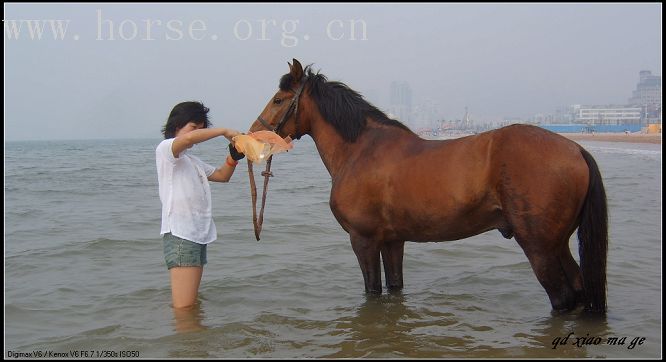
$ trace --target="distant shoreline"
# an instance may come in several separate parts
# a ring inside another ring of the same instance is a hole
[[[613,142],[647,143],[654,144],[662,144],[662,134],[659,133],[655,134],[631,133],[627,134],[621,133],[557,133],[574,141],[590,141]]]
[[[643,143],[656,144],[662,144],[662,134],[660,133],[653,134],[635,133],[631,133],[627,134],[623,133],[558,133],[559,135],[575,141],[588,141],[611,142]],[[443,140],[460,138],[475,135],[473,134],[444,134],[436,137],[424,137],[427,139]]]

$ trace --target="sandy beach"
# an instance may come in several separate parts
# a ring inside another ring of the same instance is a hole
[[[615,142],[645,143],[660,144],[662,143],[662,134],[660,133],[651,134],[635,133],[626,134],[622,133],[596,133],[592,134],[572,133],[561,133],[559,134],[575,141],[592,141]]]

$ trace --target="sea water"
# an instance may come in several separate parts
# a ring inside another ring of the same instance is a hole
[[[519,245],[494,231],[459,241],[423,244],[405,243],[403,293],[365,296],[362,276],[347,235],[334,218],[328,206],[331,182],[310,137],[296,142],[294,150],[275,156],[261,241],[254,240],[247,167],[242,160],[229,184],[212,183],[213,211],[219,239],[210,245],[197,307],[182,314],[171,309],[169,278],[163,259],[160,231],[160,209],[154,151],[160,139],[21,142],[5,142],[4,296],[5,358],[40,352],[49,357],[242,358],[268,357],[285,358],[327,357],[332,358],[563,357],[660,358],[662,321],[661,145],[590,142],[581,143],[597,159],[605,184],[609,204],[608,311],[606,319],[587,319],[578,312],[555,314]],[[215,139],[195,147],[191,152],[217,167],[225,162],[227,142]],[[577,261],[577,237],[573,235],[570,245]]]

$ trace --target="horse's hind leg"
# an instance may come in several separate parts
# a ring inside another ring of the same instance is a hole
[[[388,242],[384,244],[381,250],[381,254],[386,280],[386,285],[389,291],[400,291],[403,287],[403,265],[404,245],[404,241],[398,242]]]
[[[351,234],[351,241],[352,247],[357,257],[364,278],[365,286],[366,293],[381,294],[382,290],[381,281],[380,252],[380,248],[381,246],[379,242]]]
[[[557,311],[562,311],[574,309],[576,305],[576,293],[572,287],[567,276],[565,269],[570,267],[565,265],[558,251],[559,248],[546,248],[547,243],[542,243],[543,247],[539,247],[538,243],[543,241],[534,241],[527,247],[522,238],[515,237],[523,249],[538,280],[545,290],[549,297],[553,309]]]
[[[584,289],[580,267],[573,258],[569,249],[568,244],[565,244],[560,255],[560,260],[565,273],[569,282],[569,284],[574,291],[576,298],[576,303],[581,303],[585,301],[585,296]]]

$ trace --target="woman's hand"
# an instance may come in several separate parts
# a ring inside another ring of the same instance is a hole
[[[232,143],[230,143],[229,146],[230,155],[234,161],[238,161],[241,159],[245,157],[245,155],[237,150],[235,147],[236,146]]]
[[[224,135],[226,139],[227,138],[231,143],[233,137],[238,136],[236,135],[241,135],[242,133],[236,130],[232,129],[227,129]]]

